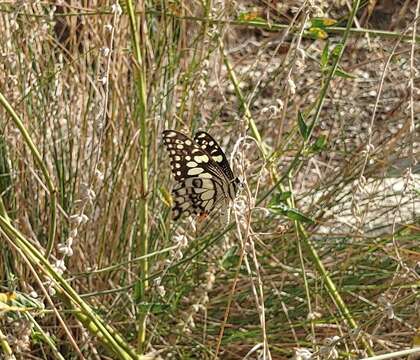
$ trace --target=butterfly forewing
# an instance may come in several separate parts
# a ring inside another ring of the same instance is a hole
[[[171,159],[171,169],[177,183],[172,192],[174,201],[173,216],[175,221],[183,214],[189,215],[195,214],[200,216],[207,215],[215,209],[216,205],[221,203],[221,200],[232,200],[232,195],[230,189],[234,177],[226,158],[222,150],[213,138],[208,134],[204,132],[198,132],[194,140],[183,134],[177,131],[171,130],[167,130],[163,132],[163,139]]]
[[[180,181],[191,177],[210,178],[214,176],[218,177],[223,176],[222,171],[205,150],[201,149],[195,142],[185,135],[179,132],[172,130],[167,130],[163,132],[163,139],[171,159],[171,169],[176,181]]]
[[[218,144],[214,139],[214,138],[207,133],[202,131],[198,131],[195,136],[194,139],[197,144],[210,155],[213,160],[220,166],[229,181],[231,181],[235,178],[231,169],[228,161],[223,151]]]

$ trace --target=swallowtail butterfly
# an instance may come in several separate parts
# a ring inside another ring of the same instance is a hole
[[[188,215],[195,214],[202,218],[206,217],[218,206],[222,206],[224,202],[227,206],[229,202],[234,200],[241,182],[233,173],[223,151],[217,143],[208,133],[201,131],[197,132],[193,140],[182,133],[172,130],[165,130],[163,133],[163,140],[170,156],[171,162],[171,169],[177,183],[172,191],[174,201],[173,212],[173,219],[176,220],[183,214]]]

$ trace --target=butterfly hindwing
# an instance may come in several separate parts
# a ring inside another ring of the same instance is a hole
[[[230,181],[234,179],[234,176],[227,159],[223,151],[214,138],[204,131],[200,131],[195,134],[194,140],[199,146],[209,154],[216,163],[220,166],[224,173]]]
[[[172,192],[175,205],[173,208],[173,219],[176,220],[183,214],[194,214],[201,215],[210,213],[218,202],[223,198],[223,192],[221,186],[213,179],[194,177],[196,178],[189,178],[183,181],[179,182]]]

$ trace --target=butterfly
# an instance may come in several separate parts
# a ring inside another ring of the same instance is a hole
[[[179,131],[172,130],[165,130],[163,133],[163,141],[170,156],[172,173],[177,183],[171,192],[174,200],[173,213],[173,219],[177,221],[183,214],[188,215],[194,214],[198,215],[200,220],[206,217],[218,206],[222,206],[223,202],[228,207],[229,202],[234,200],[242,182],[234,175],[223,151],[215,140],[208,133],[201,131],[197,132],[193,140]]]

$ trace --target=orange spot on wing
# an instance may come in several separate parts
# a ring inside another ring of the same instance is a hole
[[[198,222],[202,222],[208,217],[209,213],[205,212],[201,213],[200,213],[197,218]]]

